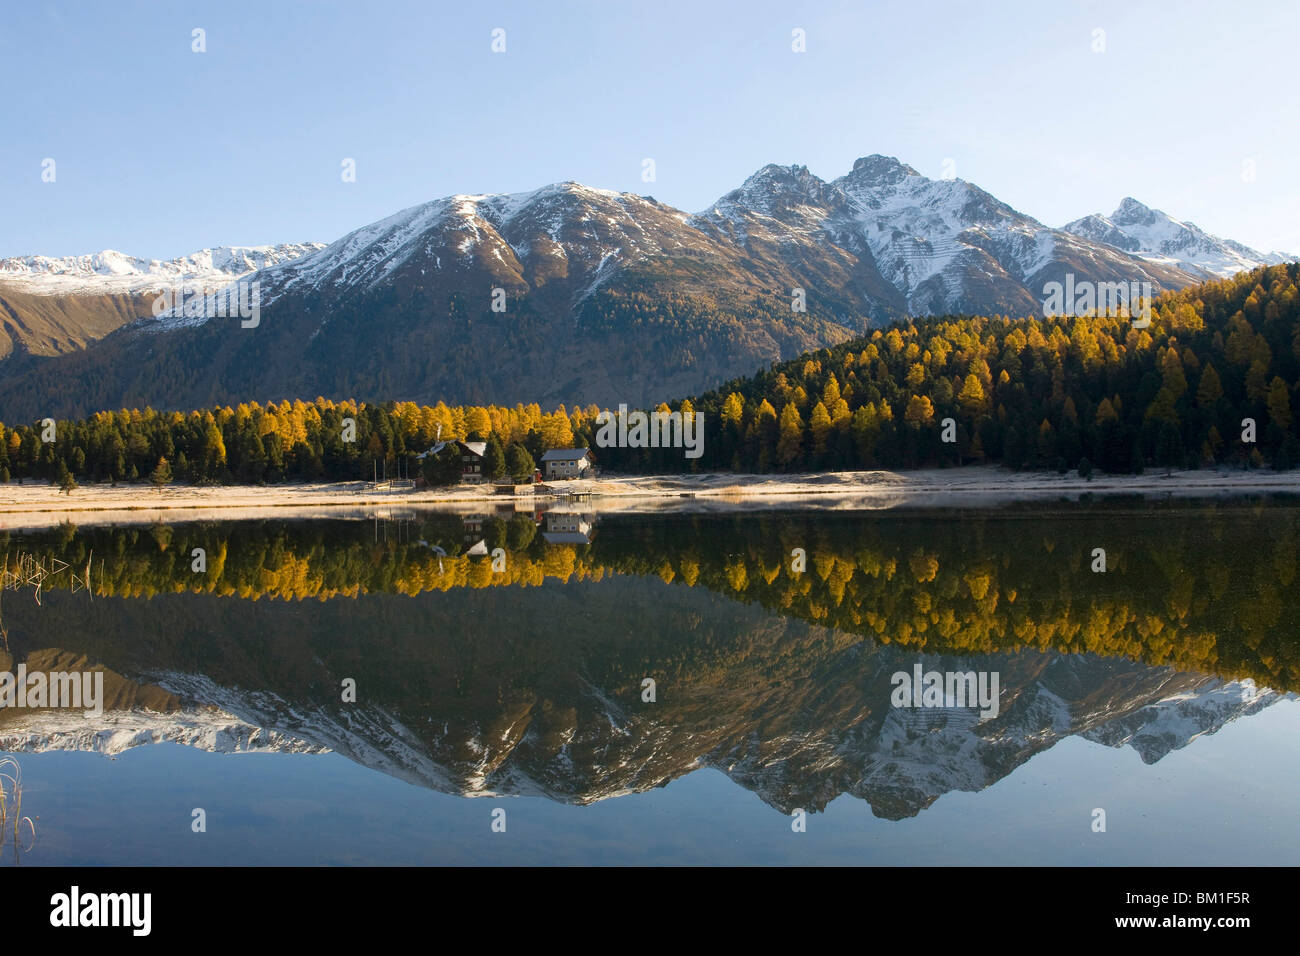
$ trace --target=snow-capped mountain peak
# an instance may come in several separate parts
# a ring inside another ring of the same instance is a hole
[[[1154,210],[1132,197],[1124,197],[1111,218],[1116,221],[1127,221],[1134,222],[1151,219],[1155,214]]]
[[[1276,253],[1261,253],[1233,240],[1225,240],[1207,233],[1192,222],[1177,220],[1160,210],[1154,209],[1131,197],[1125,197],[1110,216],[1093,214],[1074,221],[1063,227],[1064,231],[1095,242],[1100,242],[1131,253],[1151,262],[1172,266],[1199,278],[1223,278],[1264,265],[1272,265],[1287,261],[1286,257]]]
[[[612,256],[659,252],[659,246],[650,235],[651,220],[673,212],[649,197],[589,187],[568,180],[525,192],[502,194],[458,194],[411,207],[385,219],[358,229],[313,255],[268,270],[260,277],[270,289],[262,301],[267,304],[286,292],[311,288],[363,292],[388,278],[415,269],[424,277],[466,270],[471,264],[485,265],[509,286],[530,271],[526,260],[547,257],[591,268]],[[671,216],[678,225],[685,216]]]
[[[894,157],[874,154],[856,159],[851,171],[845,178],[860,184],[883,185],[894,185],[904,181],[908,177],[918,177],[924,179],[918,171]]]
[[[57,257],[35,255],[0,259],[0,280],[28,293],[41,295],[146,293],[179,283],[189,286],[214,289],[259,269],[296,259],[324,248],[322,243],[283,243],[274,245],[248,246],[225,246],[205,249],[170,260],[145,259],[131,256],[111,249],[88,255]]]
[[[834,200],[833,192],[824,181],[811,173],[806,166],[797,165],[785,166],[770,164],[763,167],[745,180],[741,187],[728,194],[721,202],[729,201],[744,204],[759,211],[770,210],[777,204],[808,203],[825,204]]]

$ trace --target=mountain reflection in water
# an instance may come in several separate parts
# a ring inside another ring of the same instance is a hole
[[[477,513],[412,512],[388,521],[268,521],[61,529],[3,536],[0,553],[58,558],[72,569],[43,581],[40,606],[23,590],[4,592],[0,670],[105,668],[106,712],[0,709],[0,751],[33,753],[69,749],[116,753],[139,744],[173,741],[218,751],[334,752],[414,784],[464,796],[517,793],[578,805],[658,787],[702,767],[716,768],[781,812],[822,810],[840,794],[852,794],[886,820],[915,816],[948,791],[981,791],[1068,735],[1136,750],[1147,764],[1297,689],[1300,658],[1295,580],[1300,507],[1262,502],[1164,505],[1141,502],[1004,508],[993,511],[788,512],[710,515],[605,515],[569,509]],[[973,708],[903,709],[890,706],[891,674],[923,670],[998,673],[999,713],[985,720]],[[1107,572],[1091,571],[1095,548],[1106,549]],[[806,551],[806,571],[791,569],[794,549]],[[356,702],[343,701],[344,681],[355,680]],[[646,678],[654,680],[654,701],[642,699]]]

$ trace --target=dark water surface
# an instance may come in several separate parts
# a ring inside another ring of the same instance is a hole
[[[262,521],[73,528],[0,535],[12,583],[0,595],[0,672],[103,672],[104,709],[0,707],[0,751],[22,767],[22,814],[37,818],[35,835],[6,833],[4,864],[417,864],[440,863],[1280,864],[1300,861],[1300,826],[1293,812],[1300,765],[1300,598],[1297,587],[1300,508],[1290,499],[1210,502],[1107,501],[988,509],[608,515],[569,509],[460,515],[426,510],[396,520]],[[897,707],[895,675],[921,673],[997,675],[996,715],[967,706]],[[194,809],[204,810],[207,832],[192,831]],[[37,595],[32,564],[47,571]]]

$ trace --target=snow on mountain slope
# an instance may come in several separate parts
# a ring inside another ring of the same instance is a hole
[[[853,272],[862,280],[873,276],[872,294],[855,289],[873,318],[885,318],[890,310],[918,315],[951,312],[1035,313],[1040,311],[1044,283],[1066,272],[1095,281],[1151,281],[1157,290],[1189,284],[1194,278],[1167,264],[1157,264],[1045,226],[964,180],[931,180],[894,158],[876,155],[859,158],[849,173],[827,184],[801,167],[766,166],[695,219],[711,225],[752,250],[762,242],[788,250],[817,243],[850,258]]]
[[[1158,667],[1135,666],[1089,655],[1049,655],[1000,658],[1002,713],[983,721],[974,710],[879,708],[875,717],[787,742],[767,741],[761,749],[742,744],[707,761],[785,813],[797,807],[822,809],[842,792],[864,799],[876,816],[894,820],[914,816],[944,794],[953,791],[978,792],[996,783],[1037,754],[1074,735],[1112,747],[1132,746],[1147,764],[1291,695],[1255,688],[1250,681],[1230,681]],[[961,672],[990,666],[992,659],[964,663],[945,657],[942,668]],[[818,780],[834,781],[834,786],[816,787]],[[1029,669],[1016,676],[1016,668],[1027,665]]]
[[[189,255],[170,260],[146,260],[110,250],[88,255],[53,258],[38,255],[0,259],[0,281],[29,294],[50,295],[151,292],[180,282],[188,287],[214,289],[257,270],[296,259],[324,248],[322,243],[286,243],[249,247],[229,246],[203,249]]]
[[[411,207],[298,257],[268,263],[258,274],[263,309],[284,297],[324,294],[333,300],[403,283],[420,291],[485,279],[511,293],[533,292],[560,279],[560,306],[572,308],[614,276],[648,262],[688,258],[700,264],[714,286],[729,283],[745,289],[803,287],[829,305],[841,322],[852,326],[864,316],[877,321],[901,315],[980,311],[1022,314],[1041,312],[1044,284],[1072,272],[1079,281],[1150,281],[1156,290],[1186,286],[1205,274],[1184,269],[1183,258],[1138,253],[1135,239],[1049,228],[962,179],[931,180],[894,158],[874,155],[858,159],[847,175],[827,183],[800,166],[767,165],[703,212],[691,216],[646,197],[564,182],[514,194],[458,194]],[[195,323],[186,317],[166,315],[148,330],[161,331]]]
[[[376,296],[388,302],[442,304],[456,294],[469,310],[485,309],[492,288],[503,288],[511,298],[532,294],[537,309],[553,317],[571,317],[591,294],[617,276],[640,275],[656,289],[682,294],[792,287],[799,282],[786,262],[756,261],[728,237],[698,227],[688,215],[648,197],[562,182],[515,194],[460,194],[414,206],[354,231],[316,253],[257,272],[262,309],[311,314],[321,329],[336,314],[366,312]],[[139,332],[164,332],[203,323],[215,310],[194,310],[198,315],[169,313],[139,324]]]
[[[1211,681],[1203,688],[1174,694],[1133,713],[1124,715],[1084,734],[1085,738],[1113,747],[1132,746],[1146,763],[1151,765],[1174,750],[1183,748],[1202,735],[1212,734],[1234,719],[1256,713],[1286,696],[1271,690],[1258,688],[1251,679],[1239,681]]]
[[[930,180],[894,158],[875,155],[857,160],[851,172],[832,183],[852,200],[856,227],[868,245],[883,275],[905,294],[911,314],[988,310],[1014,312],[1040,312],[1044,283],[1066,272],[1095,281],[1151,281],[1157,290],[1188,285],[1194,278],[1172,267],[1151,264],[1049,227],[1005,204],[978,187],[960,179]]]
[[[417,205],[354,231],[312,254],[272,265],[258,273],[264,309],[282,298],[325,294],[334,302],[396,284],[427,290],[483,279],[514,293],[533,292],[559,280],[562,306],[572,308],[613,277],[647,263],[690,259],[699,266],[674,275],[679,286],[692,280],[753,290],[804,287],[848,326],[902,315],[985,310],[1021,314],[1040,311],[1043,281],[1072,270],[1083,280],[1151,280],[1157,289],[1186,285],[1194,280],[1181,271],[1045,226],[962,180],[930,180],[892,157],[870,156],[858,160],[849,174],[828,184],[801,166],[765,166],[702,213],[691,216],[646,197],[562,182],[515,194],[460,194]],[[193,324],[194,318],[166,315],[145,327],[156,332]]]
[[[981,792],[1066,737],[1077,735],[1108,747],[1132,746],[1147,764],[1293,695],[1256,687],[1251,680],[1235,681],[1084,655],[1030,654],[977,660],[935,658],[936,665],[964,672],[993,663],[1008,681],[1002,688],[1000,715],[986,720],[965,709],[901,709],[889,706],[889,676],[909,655],[884,650],[848,723],[826,720],[835,703],[814,682],[788,700],[778,695],[749,717],[734,720],[706,709],[699,720],[685,722],[624,713],[605,690],[584,680],[559,740],[548,743],[529,717],[517,714],[507,726],[493,721],[494,732],[444,702],[432,714],[417,706],[408,714],[376,704],[339,708],[304,699],[287,699],[274,692],[223,686],[205,675],[172,671],[152,673],[147,678],[189,703],[165,714],[141,707],[107,712],[93,720],[66,710],[35,711],[0,729],[0,750],[34,753],[68,749],[113,755],[142,744],[172,742],[213,752],[337,753],[368,768],[424,787],[468,797],[524,795],[583,805],[657,787],[701,767],[714,767],[786,814],[795,806],[821,810],[843,792],[865,800],[879,818],[900,819],[918,814],[946,792]]]
[[[810,173],[806,167],[767,165],[690,221],[695,228],[743,248],[748,264],[764,267],[764,274],[777,278],[784,272],[790,276],[790,284],[804,289],[808,297],[817,297],[832,308],[841,324],[865,330],[864,317],[878,321],[901,317],[907,304],[896,288],[880,272],[866,244],[853,226],[849,200],[841,190]]]
[[[785,167],[769,164],[751,176],[737,189],[727,194],[698,216],[697,220],[730,224],[733,238],[743,241],[747,236],[747,227],[755,218],[764,222],[771,231],[794,232],[817,238],[827,222],[843,212],[844,197],[840,192],[809,172],[806,166]]]
[[[269,287],[263,298],[264,306],[284,294],[307,289],[356,292],[371,289],[410,266],[444,272],[464,271],[476,261],[508,280],[523,283],[538,275],[578,273],[594,282],[596,274],[612,259],[627,261],[684,249],[695,237],[679,237],[685,217],[647,197],[564,182],[523,193],[491,195],[456,195],[418,205],[359,229],[311,255],[267,269],[258,278]]]
[[[1016,237],[1012,243],[1034,252],[1033,268],[1020,268],[1022,276],[1036,270],[1042,251],[1033,242],[1043,227],[962,180],[931,180],[891,158],[872,155],[856,162],[852,171],[834,182],[853,201],[857,222],[884,275],[909,294],[932,277],[941,275],[979,248],[966,231],[977,231],[982,239],[992,236]]]
[[[1207,233],[1192,223],[1177,220],[1162,211],[1152,209],[1130,197],[1124,199],[1109,217],[1095,213],[1069,223],[1062,230],[1092,241],[1104,243],[1154,262],[1175,267],[1202,279],[1223,278],[1264,265],[1274,265],[1290,260],[1286,256],[1276,253],[1261,253],[1233,240],[1225,240]]]
[[[275,731],[255,726],[219,709],[200,705],[164,713],[141,708],[108,710],[93,720],[59,710],[38,710],[25,715],[20,722],[8,722],[0,731],[0,751],[35,753],[58,751],[94,752],[109,756],[115,756],[135,747],[160,743],[175,743],[217,753],[275,752],[280,753],[327,753],[327,747]]]
[[[893,157],[873,155],[858,159],[848,174],[827,183],[800,166],[767,165],[698,215],[688,215],[647,197],[563,182],[515,194],[460,194],[420,204],[354,231],[328,246],[316,243],[206,249],[171,261],[143,260],[109,250],[92,255],[55,258],[32,256],[0,259],[0,281],[34,294],[152,291],[179,281],[209,292],[258,270],[264,307],[285,294],[310,290],[338,293],[372,289],[412,268],[425,279],[482,269],[509,286],[536,288],[559,277],[574,285],[576,302],[622,269],[654,257],[688,256],[712,260],[752,282],[773,284],[802,276],[822,294],[843,294],[871,317],[974,310],[1039,311],[1043,283],[1072,270],[1078,279],[1152,281],[1158,290],[1286,260],[1215,236],[1127,198],[1111,216],[1090,215],[1053,230],[962,179],[931,180]]]

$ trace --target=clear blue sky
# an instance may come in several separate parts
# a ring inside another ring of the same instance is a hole
[[[452,193],[521,191],[559,180],[645,193],[689,211],[699,211],[767,162],[800,163],[826,179],[842,175],[861,154],[892,154],[933,177],[951,157],[957,174],[1052,226],[1091,212],[1111,212],[1125,194],[1260,249],[1300,252],[1300,86],[1296,71],[1300,2],[1105,2],[676,2],[287,2],[8,2],[0,31],[0,255],[67,255],[109,248],[162,259],[213,245],[332,239],[404,207]],[[490,52],[492,28],[506,29],[506,53]],[[190,52],[194,27],[206,29],[207,53]],[[340,162],[356,158],[357,182],[341,182]],[[806,30],[807,53],[791,52],[791,30]],[[41,162],[56,160],[56,183],[41,183]],[[645,157],[656,161],[656,182],[640,181]],[[1095,28],[1105,29],[1106,52],[1092,52]],[[1243,160],[1254,160],[1255,180],[1242,181]]]

